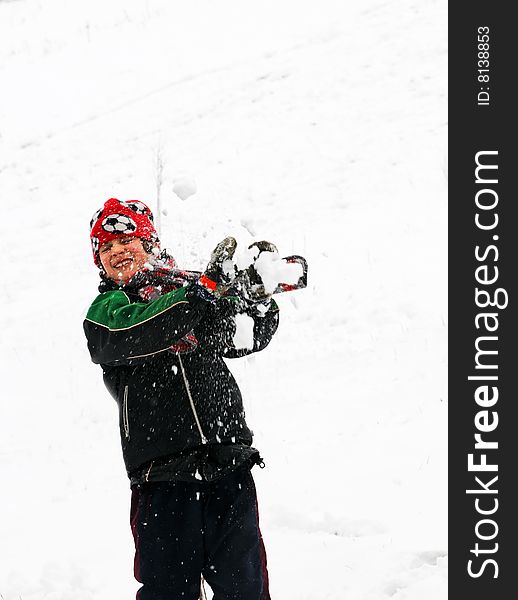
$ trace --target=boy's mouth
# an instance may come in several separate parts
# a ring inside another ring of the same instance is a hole
[[[113,268],[116,269],[122,269],[133,264],[133,258],[125,258],[113,264]]]

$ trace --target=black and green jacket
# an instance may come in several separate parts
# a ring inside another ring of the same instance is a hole
[[[167,293],[148,303],[142,301],[137,290],[130,284],[122,288],[115,286],[97,297],[91,306],[83,324],[93,362],[101,365],[105,384],[119,405],[119,423],[124,461],[130,476],[152,468],[154,462],[158,466],[175,457],[183,457],[209,448],[219,452],[224,446],[251,447],[252,434],[246,423],[240,389],[222,358],[234,358],[262,350],[270,341],[278,326],[278,308],[274,301],[263,317],[250,309],[249,314],[254,320],[254,345],[252,350],[234,348],[232,341],[235,330],[236,303],[229,299],[222,299],[213,305],[199,294],[197,284],[192,284]],[[170,348],[191,331],[199,343],[191,352],[177,353]]]

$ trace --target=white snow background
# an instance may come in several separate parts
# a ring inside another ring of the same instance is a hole
[[[249,423],[268,468],[255,470],[263,534],[267,545],[272,598],[287,600],[435,600],[446,597],[447,549],[446,474],[446,1],[267,0],[190,0],[88,0],[0,0],[0,113],[1,283],[0,546],[0,599],[5,600],[121,600],[134,597],[138,585],[132,578],[133,543],[129,525],[129,488],[119,446],[116,405],[103,386],[100,368],[90,362],[82,327],[84,313],[95,296],[98,278],[87,239],[90,216],[110,197],[143,200],[156,209],[158,175],[161,170],[162,237],[182,267],[202,269],[218,240],[231,233],[243,245],[262,238],[275,242],[281,254],[302,253],[309,261],[309,289],[280,295],[281,325],[269,348],[253,357],[229,362],[243,392]]]

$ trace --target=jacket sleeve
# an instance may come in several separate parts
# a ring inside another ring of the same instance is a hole
[[[200,347],[205,351],[228,358],[239,358],[260,351],[268,345],[277,329],[279,320],[279,308],[273,299],[266,313],[260,313],[254,305],[249,306],[238,297],[223,297],[208,310],[196,329],[195,333],[200,343]],[[236,329],[236,323],[234,317],[238,314],[246,314],[253,319],[253,347],[236,349],[233,340]]]
[[[92,361],[97,364],[116,365],[131,364],[164,351],[194,328],[202,317],[209,303],[200,299],[195,295],[189,294],[189,286],[165,294],[157,300],[147,303],[132,303],[126,294],[120,290],[109,291],[98,296],[90,307],[84,322],[84,328]]]
[[[225,348],[223,355],[227,358],[239,358],[263,350],[270,342],[278,327],[279,321],[279,308],[273,299],[268,309],[264,314],[259,313],[253,306],[244,312],[254,320],[253,335],[253,349],[236,349],[232,343]]]

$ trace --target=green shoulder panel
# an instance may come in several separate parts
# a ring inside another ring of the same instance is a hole
[[[157,316],[179,304],[188,304],[186,297],[186,287],[172,291],[149,303],[131,303],[127,295],[122,290],[114,290],[100,294],[93,302],[87,313],[86,320],[107,328],[112,331],[125,330],[141,324]]]

